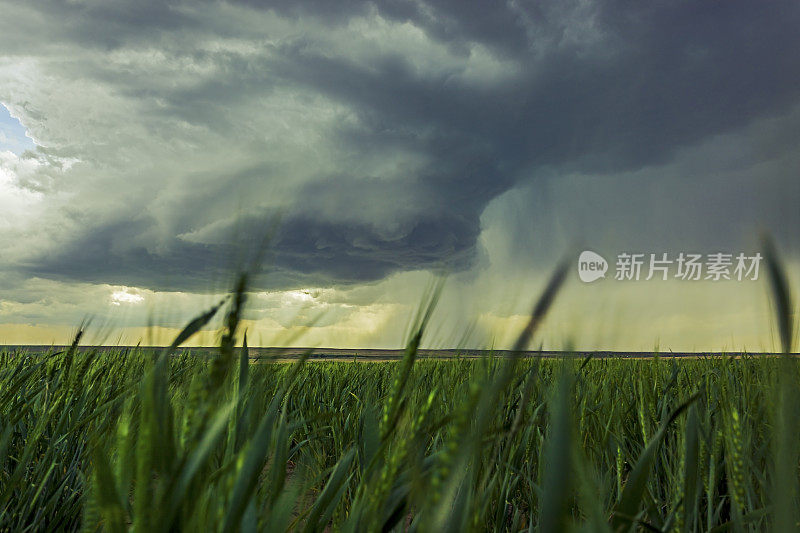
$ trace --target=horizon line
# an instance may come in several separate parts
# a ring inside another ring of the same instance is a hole
[[[536,349],[515,351],[526,355],[554,356],[571,354],[592,355],[603,357],[617,357],[656,356],[668,358],[673,357],[706,356],[712,357],[733,356],[780,356],[785,352],[734,350],[665,351],[655,350],[552,350]],[[261,358],[257,355],[253,356],[252,352],[272,352],[279,355],[295,358],[307,353],[310,358],[345,358],[373,356],[388,358],[401,358],[406,348],[339,348],[315,347],[247,346],[251,358]],[[452,354],[451,358],[460,356],[469,358],[490,354],[507,355],[515,352],[511,349],[447,348],[421,348],[416,351],[420,356],[436,358],[437,354]],[[46,344],[0,344],[0,352],[15,351],[33,351],[37,352],[67,350],[72,345]],[[169,345],[80,345],[75,348],[82,352],[90,350],[164,350]],[[174,349],[182,352],[219,350],[219,346],[180,346]],[[787,355],[800,356],[800,352],[791,352]]]

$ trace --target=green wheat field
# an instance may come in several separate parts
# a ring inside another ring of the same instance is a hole
[[[794,323],[789,285],[773,253],[768,258],[776,325],[786,356],[768,357],[658,358],[631,360],[576,358],[487,357],[480,359],[416,360],[436,295],[423,302],[403,359],[395,362],[249,362],[246,335],[237,327],[246,301],[247,276],[242,276],[228,300],[197,318],[162,352],[127,350],[77,350],[80,333],[70,349],[42,355],[19,351],[0,353],[0,530],[5,531],[451,531],[790,531],[798,528],[798,463],[800,416],[800,371],[791,351]],[[176,349],[219,314],[225,323],[218,352],[209,358]],[[564,269],[557,271],[533,309],[516,347],[521,351],[534,337],[564,278]]]

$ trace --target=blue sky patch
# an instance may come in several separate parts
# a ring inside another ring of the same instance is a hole
[[[21,155],[24,151],[34,149],[35,145],[31,139],[26,134],[26,130],[16,118],[12,117],[9,111],[4,105],[0,104],[0,151],[10,151],[16,154]]]

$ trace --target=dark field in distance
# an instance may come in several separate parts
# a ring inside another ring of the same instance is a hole
[[[361,349],[313,348],[248,347],[249,359],[256,360],[278,359],[283,360],[295,360],[310,351],[309,360],[374,362],[398,360],[402,358],[404,349]],[[560,357],[610,359],[641,359],[659,357],[665,358],[746,357],[776,356],[781,354],[768,352],[743,352],[739,351],[719,352],[662,352],[632,351],[577,351],[571,352],[547,350],[543,351],[529,350],[521,353],[522,357],[531,358],[535,357],[556,358]],[[513,352],[508,350],[443,349],[420,349],[417,353],[418,359],[452,359],[465,358],[472,359],[484,357],[509,357]],[[21,345],[0,345],[0,352],[22,352],[43,354],[68,350],[69,346]],[[123,352],[134,350],[157,353],[163,347],[109,346],[79,346],[78,351],[94,350]],[[178,352],[209,356],[218,353],[219,347],[189,347],[177,349]],[[796,358],[800,353],[793,353]]]

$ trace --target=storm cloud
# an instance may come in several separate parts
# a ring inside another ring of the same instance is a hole
[[[530,197],[543,239],[524,248],[534,253],[556,234],[557,207],[541,201],[546,181],[579,175],[615,183],[613,176],[647,176],[650,168],[669,168],[679,153],[762,122],[790,116],[795,127],[800,95],[800,57],[797,53],[800,6],[795,2],[638,3],[616,2],[212,2],[34,2],[4,5],[0,31],[0,101],[21,121],[38,146],[14,161],[13,186],[29,196],[30,208],[5,228],[3,267],[29,277],[199,292],[215,290],[245,244],[255,243],[278,221],[268,252],[273,272],[261,282],[264,288],[331,286],[381,280],[394,273],[430,269],[467,270],[480,260],[484,213],[492,202],[521,190]],[[773,176],[773,210],[791,212],[797,181],[789,167]],[[700,177],[681,191],[706,190]]]

